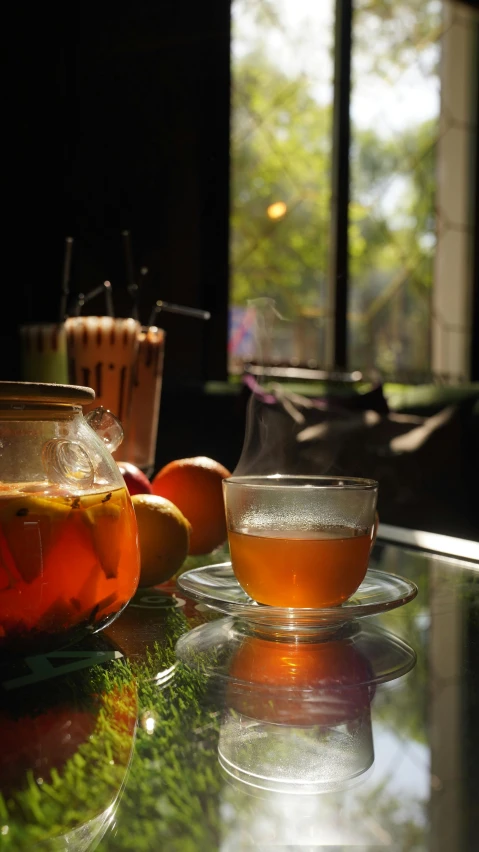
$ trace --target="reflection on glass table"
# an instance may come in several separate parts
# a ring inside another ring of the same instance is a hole
[[[137,691],[135,683],[115,679],[114,674],[120,664],[121,652],[104,638],[94,637],[71,649],[2,663],[0,670],[0,822],[1,826],[0,849],[30,852],[39,843],[44,850],[71,850],[82,852],[95,849],[112,824],[126,781],[133,752],[137,713]]]
[[[368,852],[384,847],[393,852],[469,852],[476,847],[479,795],[479,685],[476,672],[479,655],[479,565],[377,541],[370,568],[406,577],[418,587],[417,596],[406,605],[358,620],[360,631],[328,640],[332,679],[316,654],[311,672],[309,651],[297,651],[284,636],[287,652],[276,659],[276,646],[264,632],[239,636],[238,621],[188,598],[173,581],[155,589],[140,589],[126,609],[101,637],[114,656],[104,662],[83,656],[90,692],[99,694],[102,704],[94,720],[93,740],[78,743],[56,763],[51,782],[29,770],[38,758],[48,753],[48,727],[36,728],[44,752],[33,749],[29,720],[15,740],[24,759],[12,790],[0,802],[0,848],[12,852],[35,849],[36,840],[49,839],[52,851],[83,824],[89,830],[113,802],[115,810],[101,838],[88,835],[79,849],[106,852],[238,852],[278,848],[353,848]],[[78,649],[70,649],[70,659],[52,656],[32,658],[18,670],[2,675],[1,710],[17,720],[38,718],[53,703],[66,674],[62,666],[81,663]],[[352,745],[342,765],[322,764],[323,779],[333,786],[305,792],[288,777],[278,790],[244,783],[245,771],[277,777],[276,757],[303,737],[317,769],[316,756],[341,741]],[[191,667],[178,660],[175,649],[194,634],[203,637],[201,648],[204,665]],[[243,748],[243,734],[260,731],[269,738],[276,733],[274,750],[263,754],[258,746]],[[391,649],[403,655],[404,645],[415,652],[416,664],[406,672],[389,662]],[[79,687],[67,698],[73,708],[83,680],[80,669],[67,679]],[[223,626],[224,643],[210,642],[211,658],[207,661],[208,638]],[[241,770],[227,773],[220,763],[220,752]],[[122,718],[122,688],[130,711]],[[238,642],[230,641],[231,624],[238,633]],[[342,659],[343,680],[334,680]],[[9,735],[3,758],[13,751]],[[16,688],[5,691],[8,680],[16,681]],[[283,685],[294,669],[294,684]],[[300,648],[319,645],[317,637]],[[346,768],[353,779],[339,778]],[[227,556],[212,554],[211,563]],[[265,655],[263,641],[274,650]],[[128,725],[136,721],[134,738]],[[263,761],[261,773],[252,763]],[[342,722],[351,712],[355,720]],[[324,779],[327,770],[337,775]]]
[[[177,656],[184,665],[208,674],[214,691],[215,687],[221,691],[224,710],[221,719],[218,748],[219,763],[228,776],[256,789],[298,794],[324,792],[345,789],[373,765],[374,753],[371,720],[371,705],[378,683],[390,681],[404,674],[414,666],[417,656],[412,648],[384,630],[353,622],[326,638],[299,641],[295,638],[279,639],[258,631],[256,626],[243,621],[226,618],[197,628],[180,638],[176,647]]]

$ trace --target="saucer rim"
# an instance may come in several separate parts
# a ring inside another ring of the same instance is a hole
[[[221,598],[214,598],[203,591],[184,587],[184,580],[218,568],[229,568],[233,579],[240,589],[241,587],[234,574],[230,559],[221,562],[193,568],[186,571],[177,578],[176,583],[183,594],[189,595],[196,601],[227,615],[242,617],[247,620],[271,623],[275,616],[288,620],[295,617],[300,620],[319,618],[323,624],[327,621],[338,624],[353,618],[377,614],[397,608],[415,599],[419,590],[417,585],[409,579],[401,575],[369,567],[364,579],[354,594],[340,606],[323,608],[297,607],[280,607],[257,603],[243,592],[248,599],[244,601],[227,601]],[[409,591],[399,597],[384,602],[366,603],[358,603],[354,601],[368,577],[379,582],[398,581],[408,587]],[[344,614],[344,621],[340,615]]]
[[[338,686],[346,688],[362,686],[374,687],[389,682],[405,675],[414,669],[417,663],[417,651],[402,637],[376,624],[367,623],[366,626],[360,625],[354,637],[346,637],[346,639],[354,638],[355,641],[372,641],[385,642],[390,653],[394,650],[403,654],[404,658],[401,665],[392,670],[383,671],[379,673],[372,670],[369,678]],[[183,650],[195,642],[196,637],[212,630],[222,632],[235,627],[234,621],[242,621],[235,616],[229,615],[220,619],[198,625],[180,637],[175,644],[175,654],[177,662],[191,667],[191,661],[186,659]],[[228,673],[213,670],[208,672],[208,677],[214,680],[225,681],[241,689],[245,687],[249,689],[253,686],[263,693],[267,694],[277,692],[277,687],[270,684],[260,684],[232,676]],[[303,686],[281,687],[282,694],[300,695],[306,698],[317,695],[318,686]],[[195,651],[199,655],[205,653],[205,649]],[[327,644],[331,637],[324,640]]]

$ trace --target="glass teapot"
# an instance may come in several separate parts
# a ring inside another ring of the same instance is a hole
[[[96,396],[91,388],[67,385],[1,381],[0,386],[0,653],[40,653],[59,648],[106,627],[123,609],[136,591],[139,578],[139,553],[135,513],[121,473],[111,454],[121,443],[123,431],[119,422],[108,410],[98,408],[83,417],[82,408]]]

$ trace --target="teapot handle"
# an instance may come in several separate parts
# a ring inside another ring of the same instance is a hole
[[[120,445],[124,437],[124,433],[123,428],[119,420],[111,411],[100,406],[85,415],[85,419],[90,426],[102,440],[112,454]]]

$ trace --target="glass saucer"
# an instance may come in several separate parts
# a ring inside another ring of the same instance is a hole
[[[332,638],[325,637],[298,644],[294,635],[282,640],[268,638],[250,622],[233,617],[226,617],[198,626],[179,638],[175,646],[176,660],[192,669],[197,669],[218,681],[227,681],[230,686],[252,686],[257,689],[307,694],[311,691],[318,696],[318,689],[340,690],[361,685],[374,686],[401,677],[413,668],[417,659],[415,650],[402,639],[380,626],[361,622],[350,622],[334,633]],[[244,653],[245,647],[250,649],[244,661],[252,665],[238,665],[238,654]],[[266,668],[259,682],[258,665]]]
[[[234,615],[261,625],[266,628],[295,632],[338,627],[353,619],[380,613],[402,606],[415,598],[418,591],[417,586],[406,578],[374,569],[369,569],[364,580],[355,594],[347,601],[339,606],[321,609],[313,608],[290,608],[276,607],[259,604],[251,599],[240,586],[229,561],[187,571],[178,578],[177,583],[183,593],[212,609],[227,615]]]

